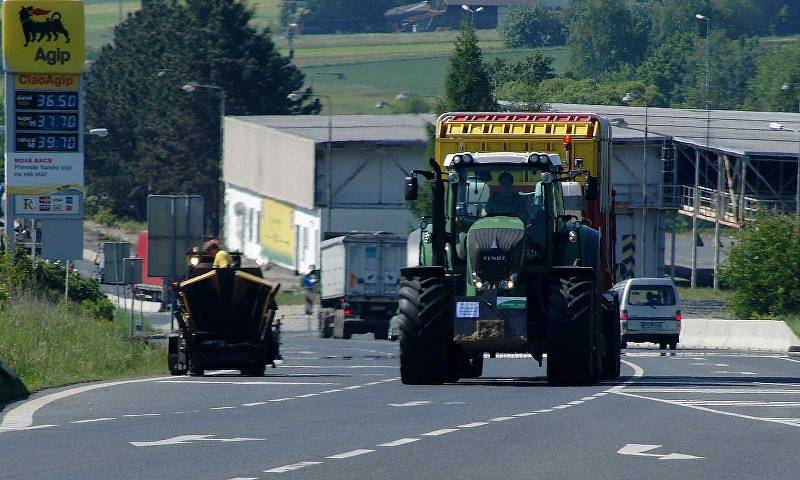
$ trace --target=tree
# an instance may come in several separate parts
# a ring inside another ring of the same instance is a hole
[[[693,32],[676,33],[655,47],[652,53],[640,66],[637,70],[636,77],[645,83],[654,85],[660,94],[664,96],[666,105],[684,101],[684,99],[678,96],[685,79],[694,73],[688,69],[697,66],[695,61],[690,62],[690,57],[696,54],[696,47],[701,40],[697,34]]]
[[[768,50],[757,60],[756,73],[749,86],[746,104],[749,109],[776,111],[797,112],[800,99],[800,44],[795,43],[774,47]],[[789,85],[788,90],[783,89],[783,85]]]
[[[497,58],[487,67],[495,87],[497,99],[511,101],[518,105],[513,108],[529,111],[546,109],[546,104],[538,98],[537,89],[541,82],[555,77],[555,72],[552,65],[554,59],[550,57],[545,57],[537,51],[518,62],[513,63],[503,58]]]
[[[445,82],[445,91],[444,106],[446,110],[455,111],[490,111],[495,109],[495,102],[492,96],[492,91],[488,73],[482,61],[482,54],[475,31],[470,22],[465,21],[455,42],[455,49],[449,60],[449,65]]]
[[[750,318],[767,315],[786,315],[800,313],[800,284],[788,280],[800,277],[800,218],[793,215],[777,214],[763,214],[745,228],[739,231],[736,244],[731,247],[721,273],[721,280],[734,291],[727,305],[735,315],[741,318]]]
[[[303,74],[276,51],[268,30],[257,31],[248,25],[254,14],[238,0],[143,0],[141,9],[115,28],[114,43],[103,48],[87,75],[86,113],[87,125],[108,128],[114,139],[90,140],[87,146],[87,176],[90,193],[117,214],[143,219],[147,194],[203,194],[209,220],[208,229],[217,232],[220,197],[219,92],[201,89],[191,94],[181,91],[181,86],[191,81],[222,87],[227,95],[227,113],[233,115],[313,113],[319,110],[318,103],[288,101],[287,95],[303,87]],[[180,26],[181,34],[176,36],[176,26]]]
[[[505,46],[511,48],[532,48],[553,45],[563,45],[566,40],[564,18],[561,10],[543,6],[538,0],[530,5],[514,8],[509,11],[500,27],[500,31]]]
[[[570,5],[570,21],[567,42],[570,69],[579,77],[598,76],[618,70],[623,64],[638,65],[645,56],[647,48],[647,39],[642,37],[642,28],[637,22],[627,4],[624,0],[575,0]]]

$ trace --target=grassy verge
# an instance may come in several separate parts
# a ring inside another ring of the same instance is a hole
[[[0,313],[0,359],[18,375],[27,392],[31,392],[51,387],[82,382],[160,374],[166,372],[166,351],[160,346],[127,340],[127,324],[123,325],[119,322],[107,322],[90,319],[78,308],[61,304],[57,305],[29,298],[15,298]],[[0,391],[0,395],[15,393]],[[0,402],[13,397],[0,398]]]
[[[285,290],[281,289],[276,298],[276,302],[278,306],[295,305],[300,305],[305,303],[305,295],[306,295],[304,290]]]
[[[692,288],[678,287],[679,296],[681,300],[700,301],[705,300],[726,301],[730,296],[732,292],[725,290],[715,290],[711,288]]]

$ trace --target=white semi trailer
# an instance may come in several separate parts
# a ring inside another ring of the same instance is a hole
[[[407,240],[404,236],[382,233],[354,233],[321,242],[320,288],[322,309],[319,322],[319,330],[322,337],[350,338],[352,334],[373,332],[375,339],[386,339],[388,335],[389,321],[397,310],[400,269],[405,266]]]

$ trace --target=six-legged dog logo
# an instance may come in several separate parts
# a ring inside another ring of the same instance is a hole
[[[65,28],[61,20],[61,14],[58,12],[53,12],[48,18],[49,10],[29,6],[27,7],[22,7],[19,13],[20,20],[25,38],[25,46],[32,42],[41,42],[46,36],[46,41],[57,41],[61,33],[66,37],[66,43],[70,42],[69,33]],[[34,17],[44,17],[44,20],[39,20]]]

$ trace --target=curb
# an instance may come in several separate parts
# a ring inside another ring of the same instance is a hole
[[[788,348],[788,352],[789,356],[796,357],[800,357],[800,345],[794,345],[796,346],[791,346]]]

